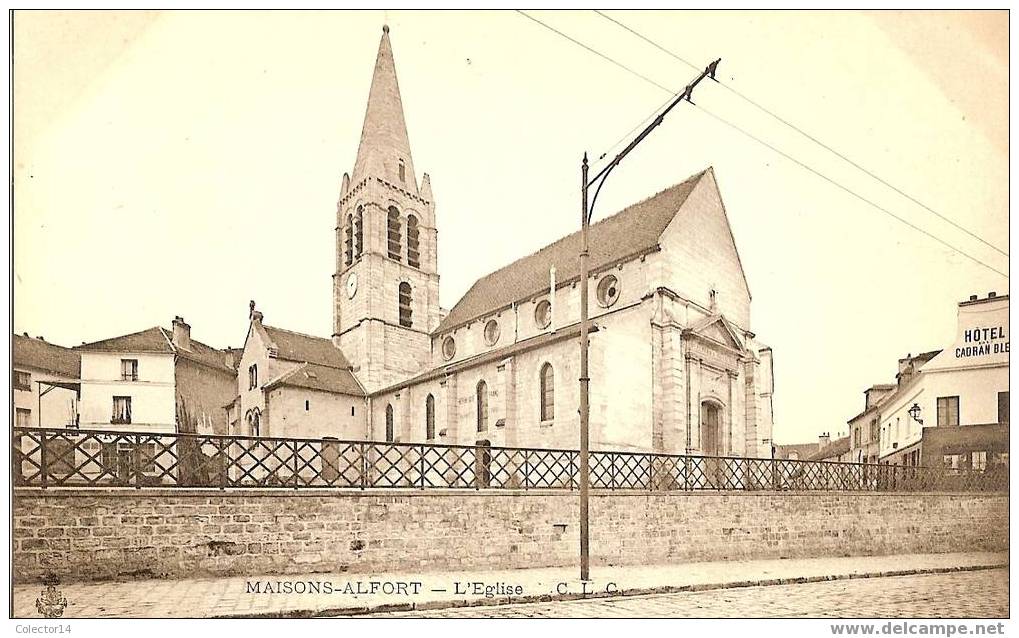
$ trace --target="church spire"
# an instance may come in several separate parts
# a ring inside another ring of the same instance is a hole
[[[416,180],[390,39],[388,26],[383,26],[383,33],[380,43],[371,86],[359,145],[351,182],[357,184],[366,177],[380,177],[417,195]]]

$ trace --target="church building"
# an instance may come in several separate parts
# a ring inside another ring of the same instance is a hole
[[[439,307],[438,224],[430,178],[415,171],[388,29],[384,26],[353,172],[343,175],[336,213],[336,268],[333,277],[334,316],[331,341],[267,327],[254,307],[237,383],[243,387],[233,407],[240,433],[468,445],[483,444],[546,448],[576,448],[579,444],[579,231],[479,279],[448,312]],[[712,168],[707,169],[590,226],[590,305],[591,447],[595,449],[764,457],[771,456],[773,354],[751,331],[751,295]],[[319,361],[304,361],[292,352],[288,365],[278,366],[280,334],[288,341],[299,340]],[[313,404],[330,406],[326,418],[305,418]],[[311,388],[318,394],[303,403],[300,394]],[[286,389],[288,398],[273,400],[273,393]],[[259,372],[244,376],[250,364]]]

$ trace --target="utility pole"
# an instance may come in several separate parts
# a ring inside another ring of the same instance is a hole
[[[590,381],[588,365],[589,349],[588,283],[589,273],[589,227],[597,197],[607,177],[620,162],[663,121],[664,117],[683,100],[691,102],[694,88],[707,76],[714,80],[720,58],[712,62],[635,138],[607,165],[592,178],[588,179],[589,167],[586,151],[583,157],[581,169],[582,174],[581,193],[582,206],[581,223],[580,278],[581,289],[580,364],[580,448],[579,456],[580,483],[580,578],[584,581],[590,580],[589,525],[589,494],[590,490],[589,443],[589,391]],[[588,197],[589,188],[597,183],[597,187],[589,206]]]

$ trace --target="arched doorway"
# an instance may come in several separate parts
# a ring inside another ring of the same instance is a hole
[[[701,403],[701,447],[702,453],[706,456],[720,456],[722,452],[721,437],[721,406],[717,403],[713,401],[705,401]]]
[[[725,462],[717,458],[723,454],[723,448],[721,437],[721,405],[714,401],[703,401],[700,406],[701,414],[700,424],[701,446],[701,453],[707,458],[703,458],[703,477],[706,487],[719,489],[725,485],[723,468]]]

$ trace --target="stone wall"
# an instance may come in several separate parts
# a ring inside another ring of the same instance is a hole
[[[564,492],[384,491],[361,493],[352,491],[59,489],[15,489],[13,534],[15,579],[19,582],[38,580],[49,571],[69,580],[287,573],[452,570],[575,565],[578,551],[578,495]],[[719,560],[1007,550],[1008,546],[1008,500],[1005,494],[743,493],[596,493],[591,496],[591,548],[593,565],[651,564]]]

